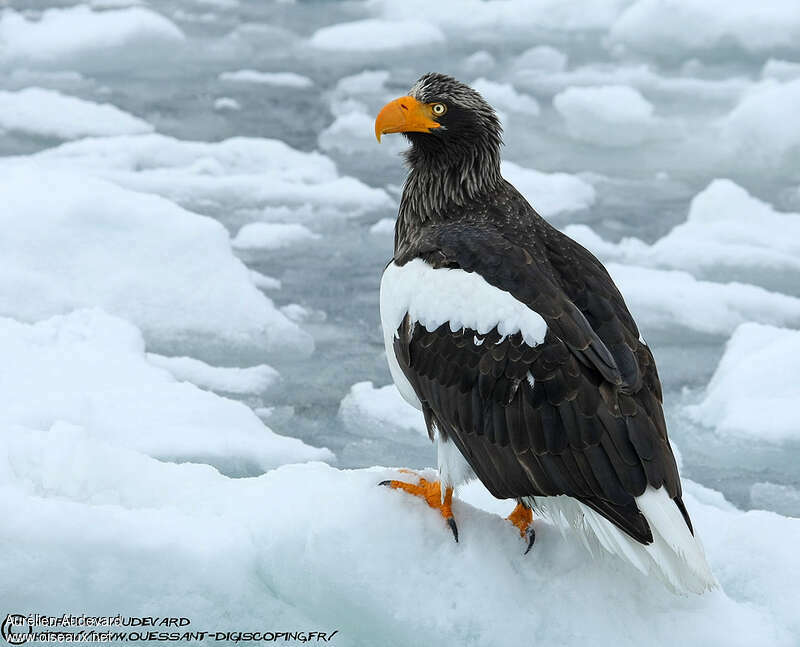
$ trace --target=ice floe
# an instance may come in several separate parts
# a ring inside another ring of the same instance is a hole
[[[755,165],[759,168],[775,169],[785,164],[796,164],[800,162],[800,122],[797,118],[797,107],[800,103],[800,78],[781,83],[770,78],[751,88],[734,108],[720,122],[723,143],[727,145],[732,155],[737,155],[739,164],[749,167]]]
[[[43,430],[61,422],[79,426],[85,431],[87,442],[124,447],[164,460],[205,462],[236,474],[257,473],[287,462],[333,458],[328,450],[311,447],[294,438],[279,436],[263,425],[245,404],[223,398],[186,382],[179,382],[171,373],[181,368],[176,360],[168,360],[169,371],[156,367],[146,358],[142,334],[130,323],[94,309],[80,311],[30,324],[0,317],[0,355],[5,369],[0,374],[0,424],[5,445],[20,427]],[[181,369],[209,379],[209,370],[185,365]],[[100,468],[87,466],[91,473]]]
[[[411,432],[418,436],[428,437],[422,412],[409,405],[400,394],[394,384],[376,388],[371,381],[355,383],[340,404],[339,415],[348,428],[366,437],[395,436],[400,432]]]
[[[444,36],[439,28],[428,22],[417,20],[394,21],[374,19],[364,19],[320,28],[310,37],[310,44],[317,49],[348,52],[364,52],[399,49],[405,47],[421,47],[438,44],[444,41]]]
[[[744,2],[731,3],[724,0],[637,0],[622,13],[610,29],[611,41],[622,43],[637,50],[671,59],[682,59],[689,55],[715,50],[738,48],[751,52],[779,51],[796,48],[800,35],[800,15],[794,0],[772,0],[763,6]]]
[[[40,136],[62,139],[72,139],[88,136],[118,135],[147,133],[153,131],[153,126],[145,121],[106,103],[100,104],[64,94],[57,91],[42,88],[33,87],[14,92],[0,91],[0,129],[22,132]]]
[[[700,403],[687,408],[690,417],[722,435],[730,435],[747,438],[759,442],[787,442],[800,443],[800,429],[797,418],[796,407],[800,397],[800,330],[787,329],[753,323],[746,323],[738,327],[728,342],[723,355]]]
[[[650,136],[657,122],[652,104],[643,97],[639,91],[632,87],[619,85],[585,87],[569,87],[555,96],[552,104],[565,120],[567,132],[576,139],[600,146],[621,147],[638,145]]]
[[[303,242],[321,238],[305,226],[298,223],[271,223],[257,222],[243,226],[232,241],[233,247],[240,249],[254,249],[273,250]]]
[[[476,90],[498,111],[505,111],[532,116],[540,114],[540,106],[534,97],[519,92],[509,83],[500,83],[483,78],[480,78],[469,84]]]
[[[224,72],[219,75],[220,80],[229,82],[250,83],[257,83],[276,86],[299,88],[307,88],[313,86],[313,81],[309,78],[305,76],[290,72],[265,72],[249,69],[237,70],[239,71]]]
[[[189,212],[161,197],[128,190],[107,181],[39,163],[18,161],[2,166],[4,181],[0,185],[0,225],[5,233],[0,239],[0,250],[6,269],[0,278],[0,314],[33,321],[81,307],[99,306],[136,324],[143,330],[149,342],[159,346],[170,344],[185,352],[199,345],[211,353],[225,345],[273,350],[289,349],[308,354],[314,346],[310,337],[277,311],[273,305],[252,283],[247,268],[233,255],[227,230],[215,220]]]
[[[607,262],[606,267],[623,295],[645,337],[654,329],[686,328],[709,334],[728,335],[741,323],[752,321],[781,325],[800,326],[800,298],[766,290],[761,287],[740,283],[721,283],[699,280],[687,272],[672,270],[664,270]]]
[[[260,393],[276,383],[279,378],[278,372],[270,366],[263,364],[244,368],[238,367],[225,367],[213,366],[195,358],[174,356],[169,357],[153,353],[147,353],[147,360],[154,365],[167,370],[178,380],[190,382],[202,388],[219,392],[241,394],[255,394]]]
[[[575,175],[564,173],[546,173],[520,166],[512,162],[504,161],[502,165],[503,176],[515,186],[541,215],[549,217],[562,213],[585,209],[594,203],[596,196],[595,190],[591,184]]]
[[[499,505],[478,489],[453,503],[461,540],[456,544],[442,520],[425,503],[375,484],[404,474],[384,468],[340,471],[320,463],[284,466],[256,478],[229,479],[206,465],[161,463],[131,450],[100,443],[80,428],[60,424],[6,435],[0,451],[0,512],[7,521],[0,534],[0,565],[5,573],[25,572],[13,589],[18,608],[57,609],[67,595],[76,608],[144,615],[176,615],[191,618],[191,629],[248,631],[276,630],[337,631],[337,645],[386,644],[467,645],[512,644],[525,634],[551,644],[665,645],[750,647],[755,644],[790,647],[796,643],[799,566],[795,547],[800,538],[800,521],[761,511],[740,512],[714,493],[688,483],[684,498],[723,590],[702,596],[678,597],[613,558],[589,555],[572,532],[562,534],[538,519],[536,545],[526,557],[517,531],[497,513]],[[50,577],[57,585],[41,589],[41,579]],[[499,583],[487,597],[487,585]]]
[[[584,226],[568,226],[564,231],[604,259],[636,264],[685,269],[704,275],[718,277],[755,278],[752,270],[800,272],[800,214],[777,211],[769,204],[752,196],[744,189],[729,179],[715,179],[691,200],[687,220],[650,245],[638,239],[628,238],[616,244],[605,241]]]
[[[112,70],[136,65],[161,63],[163,55],[174,54],[186,40],[183,32],[167,18],[149,8],[139,7],[95,11],[84,4],[70,7],[45,9],[36,20],[12,9],[5,9],[0,16],[0,63],[11,65],[23,63],[27,66],[42,66],[86,70]]]
[[[505,41],[511,38],[526,35],[529,41],[531,32],[596,30],[608,28],[616,19],[628,0],[595,0],[589,3],[574,3],[557,0],[528,0],[489,2],[478,0],[445,0],[433,4],[425,0],[406,0],[402,3],[391,0],[373,0],[372,4],[379,9],[382,16],[397,20],[423,17],[461,39],[479,38],[485,41],[497,40]]]
[[[341,176],[332,160],[318,152],[301,152],[278,140],[240,137],[213,143],[180,140],[162,135],[153,134],[131,137],[90,138],[46,150],[34,156],[37,160],[89,172],[131,189],[159,194],[192,209],[203,210],[215,205],[225,205],[228,214],[232,209],[276,207],[282,209],[295,208],[294,214],[352,216],[392,204],[384,189],[373,188],[351,177]]]

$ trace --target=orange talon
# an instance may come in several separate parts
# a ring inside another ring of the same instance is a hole
[[[458,533],[452,510],[452,503],[453,487],[446,487],[442,497],[440,481],[431,482],[421,477],[417,484],[396,480],[387,480],[379,484],[402,490],[425,500],[428,505],[438,511],[447,523],[453,533],[456,542],[458,542]],[[409,470],[399,470],[408,473],[414,473]]]
[[[535,532],[532,526],[533,515],[531,509],[518,502],[515,508],[507,518],[519,531],[521,538],[528,538],[528,545],[525,551],[525,555],[529,552],[535,540]]]

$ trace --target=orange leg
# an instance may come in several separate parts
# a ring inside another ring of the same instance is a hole
[[[456,542],[458,542],[458,532],[452,511],[452,503],[453,487],[447,487],[442,495],[440,481],[429,481],[420,477],[416,484],[397,480],[387,480],[379,484],[401,490],[425,500],[428,505],[439,512],[452,531]],[[408,473],[412,473],[408,470],[400,470]]]
[[[526,555],[532,547],[535,540],[535,532],[532,523],[533,517],[531,509],[519,501],[515,508],[507,518],[519,531],[520,535],[523,539],[528,538],[528,545],[525,551]]]

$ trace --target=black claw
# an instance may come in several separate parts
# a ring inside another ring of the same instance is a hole
[[[390,480],[385,480],[380,482],[379,481],[378,485],[383,486],[390,486],[392,481]]]
[[[446,520],[452,532],[456,543],[458,543],[458,531],[456,523],[454,517],[450,517]]]
[[[523,552],[526,556],[533,546],[535,541],[536,535],[534,528],[532,526],[527,529],[528,543],[526,550]]]

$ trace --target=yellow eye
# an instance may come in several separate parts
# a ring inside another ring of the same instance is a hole
[[[445,114],[448,108],[442,103],[436,103],[432,105],[432,110],[433,114],[437,116],[441,116]]]

